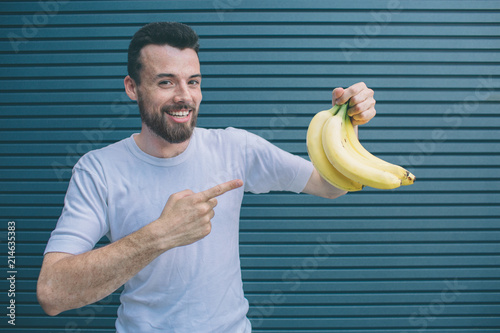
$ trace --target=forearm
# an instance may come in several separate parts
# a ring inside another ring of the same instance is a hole
[[[313,195],[330,199],[334,199],[343,195],[347,193],[347,192],[336,187],[327,182],[324,178],[320,176],[320,175],[316,169],[314,169],[312,174],[306,186],[302,192]]]
[[[61,253],[50,253],[46,254],[38,282],[37,293],[42,308],[50,315],[56,315],[61,312],[91,304],[109,295],[121,286],[159,255],[166,250],[159,245],[158,239],[153,231],[154,224],[151,224],[120,240],[103,247],[82,254],[76,255]]]

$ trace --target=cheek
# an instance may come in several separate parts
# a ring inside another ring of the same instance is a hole
[[[202,100],[202,95],[201,91],[196,95],[195,100],[197,103],[198,108]]]
[[[150,97],[146,95],[143,95],[139,101],[139,105],[142,109],[142,112],[146,112],[149,114],[156,114],[161,113],[162,104],[158,103]]]
[[[161,109],[166,103],[167,105],[169,100],[165,97],[157,94],[155,95],[147,95],[145,96],[146,106],[147,104],[149,110],[154,111],[162,110]]]

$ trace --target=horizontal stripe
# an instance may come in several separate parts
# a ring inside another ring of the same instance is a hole
[[[230,1],[213,2],[196,0],[184,0],[182,1],[170,1],[166,3],[155,1],[138,1],[122,2],[118,8],[129,11],[167,9],[188,11],[191,9],[218,9],[218,5],[223,9],[229,10],[233,9],[254,9],[263,10],[276,9],[280,10],[299,9],[305,9],[310,10],[314,8],[319,10],[330,9],[333,7],[336,10],[371,10],[378,9],[385,10],[401,8],[407,10],[448,10],[452,11],[469,10],[499,10],[500,7],[497,1],[460,1],[424,2],[417,4],[411,1],[397,1],[392,4],[388,3],[363,1],[358,3],[344,0],[337,1],[334,7],[329,0],[317,0],[312,8],[310,3],[305,3],[299,0],[290,0],[285,3],[278,3],[261,0],[256,0],[249,2],[236,0]],[[96,13],[103,11],[117,11],[116,3],[112,1],[101,1],[93,3],[90,8],[87,1],[61,1],[58,8],[54,8],[53,11],[79,11],[88,12],[90,9]],[[25,4],[21,7],[17,5],[8,3],[4,4],[4,12],[14,13],[19,12],[40,11],[40,5],[35,2]]]
[[[296,24],[303,23],[351,23],[364,24],[370,22],[382,25],[386,22],[397,23],[458,23],[462,24],[471,23],[497,23],[500,17],[499,7],[492,11],[423,11],[405,11],[402,5],[392,11],[388,10],[376,12],[365,10],[361,11],[339,10],[331,4],[329,10],[321,9],[301,11],[287,11],[286,8],[279,10],[277,15],[276,11],[266,11],[261,9],[248,11],[238,11],[234,6],[225,11],[223,7],[218,13],[215,7],[209,11],[201,10],[171,12],[168,7],[144,12],[133,12],[101,13],[95,12],[76,14],[61,12],[56,15],[53,11],[38,11],[33,13],[21,14],[0,15],[0,20],[4,26],[23,26],[23,15],[28,20],[36,20],[45,21],[52,26],[60,25],[67,26],[73,26],[81,24],[92,25],[134,24],[140,26],[147,22],[162,21],[166,19],[165,14],[170,14],[169,19],[189,24],[252,23],[292,23]]]

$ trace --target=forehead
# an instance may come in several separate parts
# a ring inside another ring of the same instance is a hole
[[[198,56],[194,50],[186,48],[182,50],[166,45],[146,45],[141,51],[140,59],[143,66],[143,73],[146,75],[155,75],[162,73],[174,74],[181,77],[184,76],[188,77],[196,74],[200,74],[200,65]]]

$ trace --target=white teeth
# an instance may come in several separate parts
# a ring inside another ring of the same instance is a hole
[[[177,117],[184,117],[188,116],[189,112],[190,111],[172,111],[174,112],[169,112],[170,115]]]

